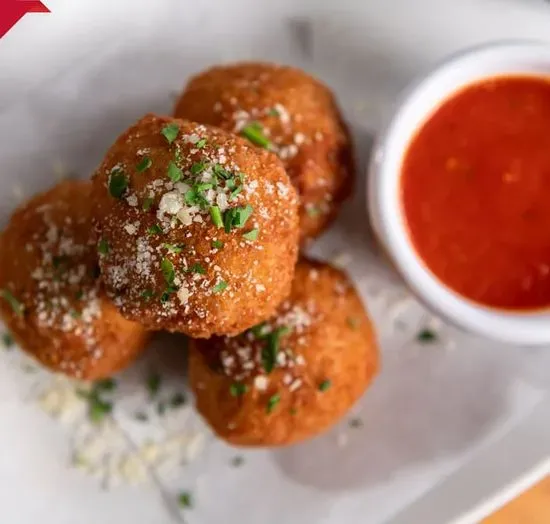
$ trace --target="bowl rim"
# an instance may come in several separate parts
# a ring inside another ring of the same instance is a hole
[[[443,283],[428,269],[412,245],[402,213],[399,192],[392,188],[399,187],[400,169],[390,166],[396,163],[400,166],[412,138],[418,129],[442,102],[468,85],[499,76],[510,76],[514,74],[504,68],[501,73],[477,74],[448,90],[444,90],[444,95],[434,99],[418,124],[404,135],[406,139],[397,139],[405,118],[415,102],[447,74],[458,68],[497,59],[504,61],[511,55],[510,68],[525,56],[525,72],[517,65],[517,75],[550,76],[550,44],[534,40],[506,40],[469,47],[451,55],[412,82],[398,98],[376,138],[368,167],[367,198],[369,217],[376,236],[402,278],[421,302],[454,325],[472,332],[507,343],[523,345],[550,345],[550,308],[523,312],[490,308],[461,296]],[[548,64],[547,69],[534,70],[528,67],[536,58]],[[395,149],[395,143],[403,142],[405,146]]]

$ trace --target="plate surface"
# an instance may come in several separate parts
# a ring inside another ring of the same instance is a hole
[[[37,406],[37,394],[53,380],[47,373],[30,373],[15,351],[0,355],[0,446],[0,498],[3,520],[12,524],[36,522],[63,524],[114,523],[159,524],[183,521],[171,502],[183,488],[194,494],[194,508],[183,515],[186,523],[293,524],[382,523],[431,489],[483,447],[516,425],[550,390],[550,350],[506,346],[477,339],[438,322],[411,297],[374,247],[366,224],[364,171],[373,134],[400,91],[417,75],[448,54],[468,45],[504,38],[550,38],[550,6],[538,0],[391,0],[368,2],[233,1],[139,0],[45,0],[52,14],[29,14],[0,41],[0,190],[0,220],[3,225],[21,199],[53,184],[61,169],[87,178],[117,135],[146,111],[167,113],[189,75],[217,62],[257,58],[295,64],[320,77],[335,89],[354,132],[361,169],[355,198],[347,204],[337,224],[312,249],[314,254],[347,266],[376,321],[383,351],[383,372],[352,414],[363,421],[362,428],[349,427],[349,417],[330,432],[310,442],[283,450],[238,452],[210,437],[190,409],[185,409],[185,427],[204,434],[205,449],[172,475],[155,474],[145,485],[104,490],[100,482],[69,466],[75,435],[73,426],[52,420]],[[174,386],[184,382],[184,354],[180,337],[161,337],[151,355]],[[145,361],[121,378],[123,392],[129,399],[141,392],[143,372],[152,364]],[[130,447],[143,438],[125,414],[125,398],[116,409],[116,420]],[[416,333],[427,325],[438,332],[437,342],[422,345],[416,341]],[[241,468],[230,467],[236,453],[245,457]]]

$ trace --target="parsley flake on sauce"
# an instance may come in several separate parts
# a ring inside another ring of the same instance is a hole
[[[191,493],[187,491],[184,491],[179,494],[178,499],[178,503],[180,507],[180,508],[187,509],[191,508],[193,504]]]
[[[164,258],[161,263],[161,268],[165,281],[169,287],[172,285],[175,279],[175,271],[173,263],[168,259]]]
[[[157,235],[162,233],[163,231],[162,227],[158,224],[154,224],[153,226],[149,227],[147,231],[149,235]]]
[[[241,131],[241,135],[246,138],[255,145],[265,148],[271,147],[271,142],[266,136],[261,125],[257,122],[252,122],[244,127]]]
[[[103,255],[107,255],[109,252],[109,245],[107,241],[107,240],[102,238],[99,242],[98,247],[98,252]]]
[[[228,286],[228,283],[224,281],[220,281],[219,283],[215,285],[212,289],[212,292],[216,294],[219,293],[223,292]]]
[[[233,397],[239,397],[243,395],[248,391],[248,387],[244,384],[239,382],[236,382],[231,384],[230,388],[230,392]]]
[[[170,179],[173,183],[179,182],[182,178],[183,177],[183,173],[181,169],[173,162],[170,162],[168,167],[167,174]]]
[[[259,229],[256,228],[242,235],[247,240],[251,241],[255,241],[257,238],[259,233]]]
[[[280,402],[281,399],[279,394],[273,394],[268,400],[267,407],[266,405],[266,410],[268,414],[272,413],[277,406]]]
[[[136,169],[139,173],[143,173],[144,172],[152,166],[152,160],[148,157],[145,156],[141,161],[137,164]]]
[[[221,212],[219,207],[217,206],[211,206],[209,210],[212,221],[213,222],[215,226],[219,228],[223,226],[223,221]]]
[[[217,240],[213,240],[211,246],[215,249],[219,249],[223,248],[224,244],[223,241]]]
[[[0,297],[4,299],[8,303],[15,314],[19,317],[23,317],[24,311],[24,305],[16,299],[10,291],[5,289],[0,289]]]
[[[327,379],[321,382],[318,387],[319,391],[324,392],[328,390],[331,386],[331,381]]]
[[[153,202],[153,198],[149,197],[146,197],[143,202],[142,206],[142,210],[144,211],[148,211],[151,207]]]
[[[167,125],[162,129],[161,133],[166,139],[169,144],[172,144],[176,139],[179,133],[179,128],[178,124],[174,123],[172,123]]]
[[[121,199],[126,191],[128,187],[129,180],[123,170],[119,167],[114,167],[111,171],[109,179],[108,187],[110,195],[117,199]]]

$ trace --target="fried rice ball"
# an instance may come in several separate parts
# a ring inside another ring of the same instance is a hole
[[[0,314],[17,343],[28,353],[50,369],[79,379],[94,380],[107,377],[131,363],[144,348],[149,336],[143,327],[122,317],[104,295],[99,285],[96,246],[92,234],[92,213],[91,184],[86,181],[66,181],[45,192],[36,196],[16,210],[0,238]]]
[[[296,193],[281,163],[273,153],[253,147],[245,140],[218,129],[181,120],[148,115],[136,123],[114,143],[93,179],[98,236],[108,247],[99,259],[105,286],[123,315],[128,319],[142,322],[148,328],[182,332],[197,338],[239,333],[273,314],[277,306],[289,293],[298,251],[298,206]]]
[[[248,138],[253,143],[277,152],[300,196],[300,232],[302,244],[320,234],[333,222],[342,203],[351,193],[355,174],[353,149],[349,132],[330,90],[320,82],[299,69],[264,63],[240,63],[215,67],[192,78],[177,102],[174,112],[174,116],[217,126]]]
[[[279,308],[274,317],[235,338],[223,337],[191,341],[189,357],[189,377],[198,410],[219,436],[233,445],[244,446],[275,446],[291,444],[314,436],[337,422],[355,403],[371,382],[378,369],[379,353],[373,328],[359,296],[344,273],[324,263],[303,260],[298,263],[290,297]]]

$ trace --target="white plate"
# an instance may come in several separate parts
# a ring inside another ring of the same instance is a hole
[[[417,524],[444,523],[463,517],[471,522],[492,508],[487,504],[476,514],[470,510],[539,465],[538,476],[547,464],[549,439],[528,439],[550,428],[521,424],[550,390],[550,350],[509,347],[474,338],[442,324],[438,343],[422,346],[414,341],[418,328],[435,321],[414,301],[371,247],[365,212],[364,179],[360,178],[355,199],[347,204],[338,223],[312,250],[328,260],[341,253],[376,320],[384,353],[383,373],[355,410],[365,423],[361,429],[348,428],[347,421],[314,441],[283,450],[244,452],[245,463],[240,469],[229,466],[236,451],[208,436],[205,451],[176,474],[139,487],[122,486],[106,492],[95,480],[68,466],[72,431],[44,415],[35,404],[36,388],[49,380],[47,374],[26,375],[13,352],[0,359],[0,447],[0,499],[2,520],[14,524],[41,522],[48,524],[170,523],[182,518],[166,507],[181,488],[193,491],[195,507],[183,515],[188,523],[291,524],[382,523],[403,511],[416,499],[431,492],[438,496],[430,502],[430,523],[405,512],[399,522]],[[336,90],[355,134],[363,170],[372,133],[397,94],[412,78],[452,51],[477,43],[502,38],[550,38],[550,6],[539,0],[382,0],[367,2],[226,1],[144,0],[45,0],[52,14],[29,14],[0,41],[0,161],[1,170],[0,218],[4,223],[20,199],[55,182],[54,166],[60,163],[82,176],[88,176],[116,135],[146,111],[169,112],[172,94],[180,89],[189,75],[215,62],[254,58],[293,63],[319,76]],[[498,472],[485,467],[442,492],[434,489],[448,474],[459,470],[477,453],[509,465]],[[173,384],[183,379],[182,354],[165,366]],[[141,388],[139,368],[121,379],[129,396]],[[178,353],[179,339],[163,338],[158,344],[172,343]],[[494,444],[509,431],[512,444]],[[116,419],[131,434],[123,413]],[[186,424],[195,427],[200,424],[192,414]],[[509,451],[529,446],[529,455]]]

